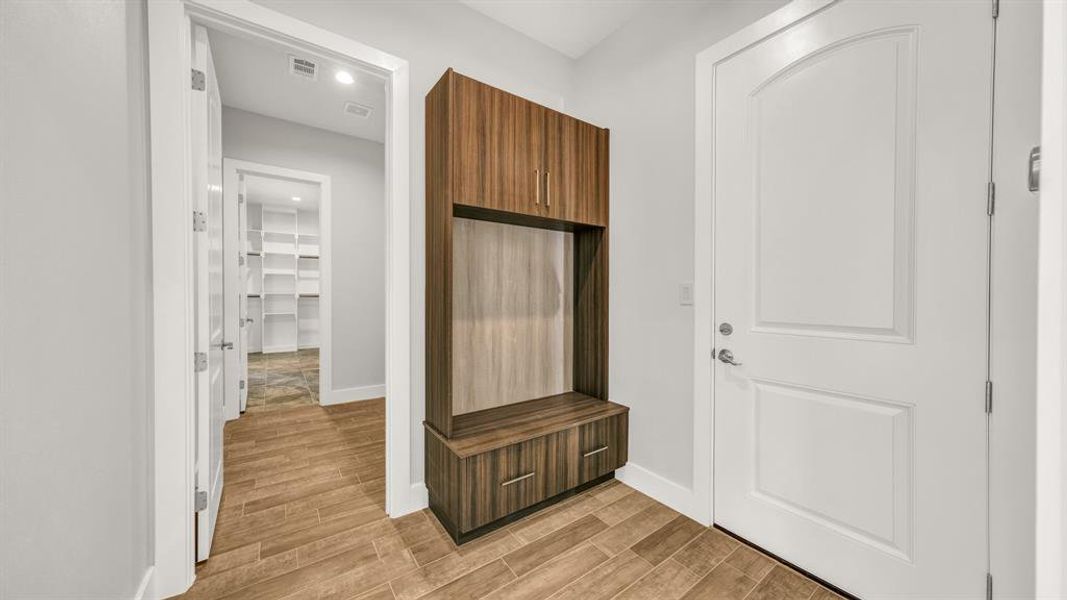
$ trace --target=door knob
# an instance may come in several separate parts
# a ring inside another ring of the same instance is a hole
[[[233,347],[233,342],[228,342],[224,341],[220,343],[220,348],[224,350],[232,350],[234,346]]]
[[[740,366],[743,364],[734,360],[734,356],[730,350],[726,349],[723,349],[719,351],[717,358],[723,363],[735,366]]]

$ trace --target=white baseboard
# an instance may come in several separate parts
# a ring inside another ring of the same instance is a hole
[[[707,526],[711,526],[710,509],[710,499],[701,498],[694,490],[671,481],[639,465],[630,462],[625,466],[616,471],[616,478],[627,485],[665,505]]]
[[[395,519],[411,513],[419,511],[428,507],[428,492],[423,482],[411,483],[410,491],[406,498],[398,498],[394,499],[394,505],[390,506],[389,517]]]
[[[381,398],[386,395],[386,386],[383,384],[379,385],[375,385],[334,390],[320,394],[320,404],[325,405],[332,405],[372,399]]]
[[[155,567],[150,565],[146,570],[144,575],[133,597],[133,600],[154,600],[155,595],[152,589],[153,578]]]

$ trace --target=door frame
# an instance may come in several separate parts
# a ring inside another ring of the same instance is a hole
[[[991,376],[1003,411],[1019,408],[1017,414],[993,413],[990,420],[989,497],[995,501],[990,508],[988,530],[998,535],[990,535],[990,573],[1017,586],[1033,585],[1033,566],[1027,554],[1018,552],[1019,538],[1034,540],[1033,493],[1023,494],[1033,472],[1032,454],[1021,450],[1033,445],[1034,424],[1021,423],[1033,403],[1034,374],[1026,369],[1033,364],[1036,331],[1029,313],[1015,308],[1037,299],[1036,269],[1032,281],[1034,289],[993,276],[990,282],[992,298],[1017,295],[1012,302],[993,303],[991,310],[990,352]],[[796,0],[697,54],[695,69],[694,264],[694,472],[690,516],[708,525],[714,523],[714,302],[714,158],[714,121],[712,103],[718,65],[746,48],[823,11],[841,0]],[[976,173],[976,177],[1003,177],[996,183],[999,208],[993,221],[991,265],[1024,269],[1034,268],[1029,259],[1035,248],[1011,243],[1010,236],[1030,226],[1019,213],[1019,207],[1033,199],[1025,192],[1025,158],[1004,142],[1028,137],[1031,123],[1025,119],[994,119],[993,125],[998,146],[991,160],[991,173]],[[995,113],[1030,114],[1040,92],[1003,94],[1002,81],[1005,71],[1032,69],[1032,56],[1010,47],[996,51]],[[1001,0],[1001,18],[995,22],[998,36],[1011,41],[1039,33],[1026,30],[1030,23],[1014,11],[1018,0]],[[1038,408],[1038,421],[1051,428],[1051,410]],[[1002,504],[1004,498],[1014,498],[1020,510]],[[1014,539],[1003,532],[1015,529]],[[976,397],[976,407],[985,399]],[[985,198],[975,200],[984,207]],[[1056,300],[1062,308],[1062,295]]]
[[[1067,213],[1062,205],[1067,196],[1067,85],[1063,82],[1067,69],[1067,5],[1057,0],[1046,0],[1043,4],[1044,18],[1042,92],[1042,157],[1040,189],[1040,224],[1038,262],[1040,285],[1038,293],[1037,390],[1036,565],[1036,596],[1043,598],[1067,598],[1067,575],[1063,567],[1067,558],[1067,409],[1063,406],[1067,392],[1067,259]]]
[[[318,215],[319,225],[319,365],[320,377],[318,399],[320,405],[334,404],[331,385],[323,389],[323,382],[332,382],[332,338],[331,333],[332,313],[331,280],[332,266],[331,231],[329,226],[331,222],[332,192],[330,176],[323,174],[239,159],[223,157],[223,179],[224,201],[227,206],[238,206],[238,181],[240,176],[249,174],[318,184],[320,188]],[[228,421],[240,417],[239,409],[234,410],[227,404],[226,415]]]
[[[147,18],[148,35],[152,229],[153,435],[153,574],[147,590],[150,597],[167,597],[185,592],[195,579],[193,454],[195,439],[193,412],[193,329],[190,131],[190,26],[194,22],[357,63],[387,79],[388,115],[386,127],[386,390],[386,510],[393,518],[423,508],[425,501],[414,484],[411,469],[411,240],[409,63],[356,41],[245,0],[159,0],[148,3]]]

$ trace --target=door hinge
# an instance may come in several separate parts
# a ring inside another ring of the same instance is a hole
[[[203,212],[199,211],[193,211],[193,232],[205,232],[207,229],[207,225],[206,218]]]
[[[993,411],[993,383],[987,379],[985,387],[985,412],[990,415]]]
[[[238,196],[238,198],[239,204],[243,204],[245,200],[245,196],[243,193],[239,193]]]
[[[987,215],[993,216],[995,212],[995,207],[996,187],[995,182],[991,181],[987,183]]]
[[[246,385],[246,381],[244,380],[240,380],[239,383],[239,388],[240,390],[244,390]]]
[[[1000,1],[998,0],[992,0],[992,18],[996,20],[999,16]]]
[[[194,352],[194,372],[202,372],[207,370],[208,364],[207,354],[203,352]]]
[[[196,489],[195,494],[195,512],[199,512],[207,509],[208,505],[208,492]]]
[[[191,69],[191,86],[194,91],[204,91],[206,88],[205,72],[195,69]]]
[[[239,255],[239,266],[244,266],[245,264],[245,256],[243,255]]]
[[[993,596],[993,577],[991,573],[987,573],[986,578],[986,600],[992,600]]]
[[[1041,146],[1034,146],[1029,153],[1028,168],[1028,189],[1031,193],[1040,191],[1040,177],[1041,155]]]

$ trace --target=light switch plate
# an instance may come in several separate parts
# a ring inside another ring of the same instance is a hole
[[[684,306],[693,305],[693,282],[684,282],[679,285],[679,303]]]

